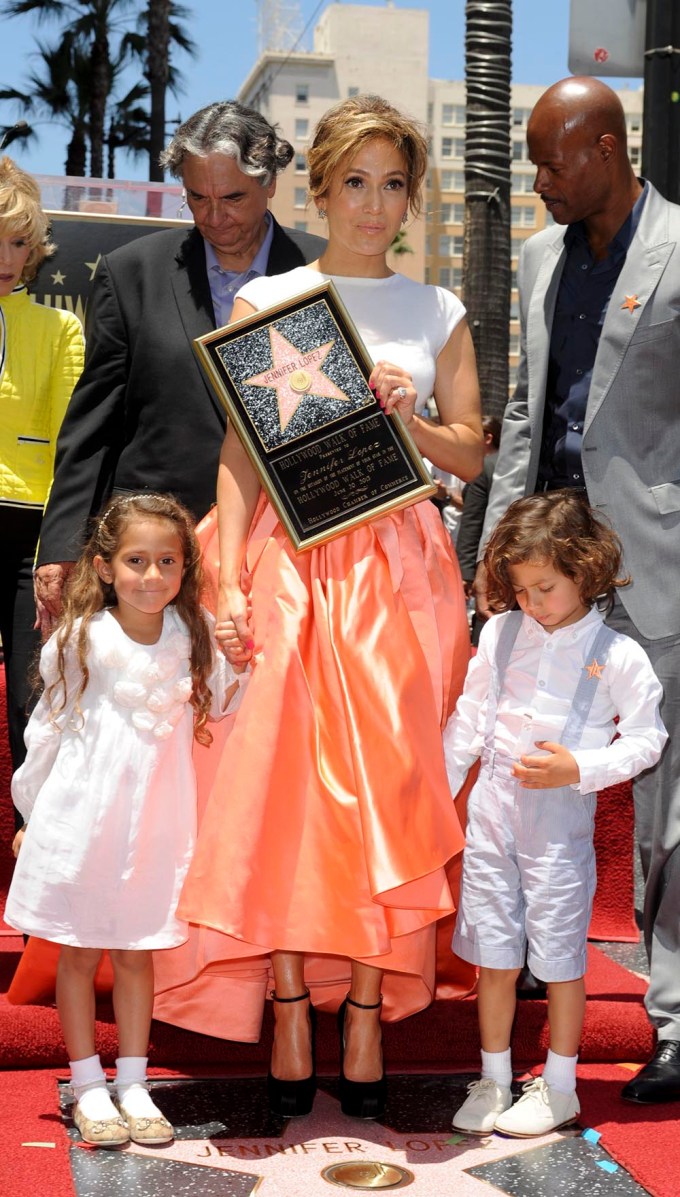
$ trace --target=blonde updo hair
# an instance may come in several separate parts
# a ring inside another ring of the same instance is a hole
[[[388,140],[401,152],[405,160],[408,183],[409,207],[414,218],[420,212],[422,204],[422,186],[427,168],[428,150],[426,137],[418,123],[404,115],[382,98],[374,95],[360,95],[344,100],[329,110],[318,123],[307,157],[309,176],[309,193],[313,200],[327,195],[335,172],[367,142],[380,138]]]
[[[40,189],[34,178],[15,164],[7,155],[0,158],[0,236],[22,236],[30,246],[30,251],[22,272],[23,282],[31,282],[44,260],[55,252],[55,246],[49,239],[49,221],[41,205]]]

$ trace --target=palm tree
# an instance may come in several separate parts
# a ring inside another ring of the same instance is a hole
[[[147,131],[146,140],[150,161],[150,179],[163,179],[157,160],[165,140],[165,96],[167,88],[176,95],[181,77],[170,61],[170,47],[175,45],[191,54],[195,53],[195,45],[179,22],[189,15],[188,10],[170,0],[147,0],[147,5],[138,15],[139,32],[127,26],[126,19],[133,9],[139,7],[139,0],[5,0],[0,5],[0,14],[7,17],[34,14],[39,22],[59,19],[63,24],[64,54],[74,54],[76,45],[87,66],[87,136],[90,146],[90,176],[103,177],[105,147],[108,141],[110,172],[114,148],[124,145],[139,148],[143,137],[144,110],[139,106],[143,96],[150,96],[151,113],[146,115]],[[134,86],[136,111],[130,125],[130,117],[123,118],[121,110],[134,104],[130,96],[115,102],[114,85],[124,67],[135,58],[143,63],[148,85]],[[32,102],[26,93],[7,88],[5,98],[14,98],[29,111]],[[106,133],[107,115],[110,107],[109,129]],[[50,109],[60,116],[61,108]]]
[[[512,0],[468,0],[466,11],[466,85],[467,93],[465,171],[464,296],[477,357],[483,405],[489,415],[502,415],[508,395],[508,360],[511,270],[510,247],[510,80],[512,17]]]
[[[27,77],[24,91],[14,88],[0,88],[0,100],[13,101],[18,104],[23,114],[51,117],[71,130],[64,167],[66,176],[82,176],[86,175],[88,128],[89,90],[89,62],[80,50],[74,38],[70,34],[64,36],[58,45],[51,47],[37,43],[44,70],[36,70]]]
[[[166,142],[166,116],[165,102],[167,90],[177,96],[181,77],[171,63],[171,47],[176,46],[193,56],[197,47],[179,21],[190,17],[189,10],[169,0],[148,0],[148,6],[140,16],[140,24],[145,30],[145,76],[149,84],[150,106],[148,147],[149,153],[149,180],[162,182],[165,175],[158,160]]]
[[[112,61],[110,49],[111,36],[120,28],[121,22],[136,0],[5,0],[0,9],[1,15],[10,17],[34,13],[39,22],[57,19],[69,22],[64,29],[62,37],[71,39],[88,62],[89,79],[88,88],[88,133],[90,145],[90,174],[94,177],[103,177],[103,171],[106,112],[116,68],[129,53],[129,46],[124,37],[120,40],[118,53]]]

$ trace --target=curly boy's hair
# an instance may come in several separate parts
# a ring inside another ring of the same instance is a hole
[[[202,744],[209,744],[213,739],[206,725],[212,696],[207,682],[213,663],[213,647],[209,628],[202,608],[201,599],[205,589],[200,549],[195,535],[192,516],[181,504],[168,495],[146,492],[116,496],[96,519],[89,538],[67,585],[62,616],[57,629],[57,678],[47,692],[53,720],[63,711],[67,702],[66,671],[66,650],[72,639],[76,621],[80,620],[74,645],[81,676],[79,688],[75,698],[75,710],[89,682],[88,654],[90,621],[97,612],[116,605],[115,589],[100,577],[94,563],[96,557],[111,561],[128,526],[136,520],[156,519],[170,523],[179,537],[184,561],[181,587],[172,605],[187,627],[190,639],[190,663],[192,682],[191,703],[195,712],[194,736]]]
[[[529,496],[513,502],[498,524],[488,543],[484,557],[487,574],[487,595],[491,608],[508,611],[516,606],[516,595],[509,576],[509,567],[530,562],[548,561],[559,572],[578,584],[581,601],[589,607],[597,600],[611,601],[615,590],[630,583],[630,578],[621,576],[622,550],[620,539],[599,513],[594,512],[583,495],[568,488]]]

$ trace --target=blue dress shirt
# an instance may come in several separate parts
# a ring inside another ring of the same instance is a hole
[[[274,227],[271,215],[268,211],[265,215],[267,229],[263,242],[247,270],[240,272],[224,270],[220,265],[215,251],[212,245],[204,239],[207,273],[217,328],[227,325],[230,319],[235,296],[242,286],[249,280],[266,274],[267,266],[273,237]]]
[[[647,183],[624,223],[609,245],[606,257],[596,261],[591,252],[584,223],[578,222],[568,226],[565,235],[566,260],[560,282],[552,326],[544,418],[537,490],[553,489],[569,486],[584,488],[581,458],[581,450],[586,407],[599,340],[611,297],[639,222],[648,189]]]

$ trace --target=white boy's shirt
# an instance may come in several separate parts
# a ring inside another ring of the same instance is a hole
[[[558,741],[584,668],[584,658],[597,672],[598,662],[589,660],[588,651],[601,625],[603,616],[594,608],[578,622],[548,634],[536,620],[524,614],[506,672],[498,706],[494,735],[494,749],[514,761],[524,754],[541,755],[535,741]],[[617,633],[609,649],[578,750],[572,752],[580,771],[580,782],[572,787],[584,795],[633,777],[656,762],[668,737],[658,711],[663,691],[644,650],[629,637]],[[444,731],[444,749],[449,782],[454,795],[460,789],[469,768],[482,753],[491,672],[504,615],[491,617],[482,630],[478,651],[470,663],[462,696]]]

